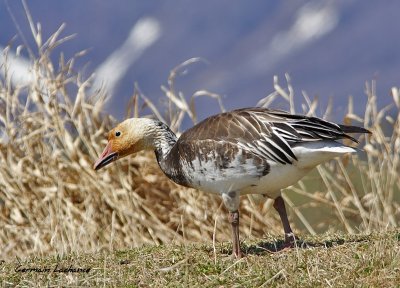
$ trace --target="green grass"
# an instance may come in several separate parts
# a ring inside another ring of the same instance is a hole
[[[72,254],[38,258],[18,259],[1,263],[0,276],[2,287],[15,286],[75,286],[158,287],[265,287],[275,286],[292,287],[342,287],[354,286],[363,287],[392,287],[400,284],[400,230],[395,230],[383,233],[375,233],[368,235],[326,234],[318,236],[303,236],[296,248],[279,250],[283,240],[270,237],[260,240],[246,240],[241,244],[248,256],[239,260],[230,258],[230,243],[217,244],[214,248],[212,243],[171,245],[162,245],[158,246],[148,245],[130,250],[123,250],[111,252],[105,251],[92,254]],[[74,269],[71,273],[60,272],[60,269]],[[56,266],[59,272],[53,272]]]

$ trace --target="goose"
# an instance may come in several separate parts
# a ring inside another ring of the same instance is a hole
[[[291,245],[295,238],[288,219],[284,201],[281,195],[281,190],[294,184],[319,164],[344,154],[356,152],[356,149],[336,141],[340,139],[348,139],[357,143],[359,142],[347,133],[372,133],[365,128],[338,124],[315,117],[291,114],[284,111],[257,107],[255,108],[245,108],[222,113],[209,117],[181,134],[179,139],[167,125],[160,121],[147,118],[133,118],[125,120],[110,131],[108,135],[108,143],[94,166],[95,171],[119,159],[142,150],[150,150],[154,151],[160,168],[168,178],[180,185],[220,195],[229,213],[228,217],[232,231],[232,256],[239,258],[244,256],[239,243],[239,211],[240,195],[253,194],[260,194],[267,198],[275,199],[273,206],[279,214],[285,235],[285,245]]]

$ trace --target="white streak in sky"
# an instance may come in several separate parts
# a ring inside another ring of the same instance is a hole
[[[245,73],[249,77],[253,77],[256,75],[264,75],[271,70],[285,58],[324,36],[336,28],[339,22],[339,12],[334,2],[318,1],[312,1],[302,6],[295,15],[293,23],[289,29],[284,31],[278,31],[267,45],[259,47],[252,54],[244,65],[239,65],[229,71],[221,72],[207,83],[210,90],[220,87],[232,85],[230,81],[235,78],[237,73]]]
[[[339,22],[339,14],[336,8],[333,4],[325,4],[324,2],[314,1],[306,4],[298,10],[295,21],[289,30],[280,32],[273,38],[269,46],[265,50],[265,48],[253,57],[250,64],[255,71],[259,72],[268,70],[284,57],[300,49],[330,32],[335,29]]]
[[[31,62],[27,59],[21,56],[16,55],[14,52],[7,48],[0,46],[0,74],[4,79],[6,70],[12,85],[20,87],[23,86],[27,86],[32,82],[33,76],[31,70]]]
[[[153,18],[141,18],[132,28],[130,34],[123,44],[117,49],[101,64],[97,67],[95,74],[95,80],[92,89],[95,91],[100,89],[104,89],[107,95],[111,95],[119,82],[124,76],[131,65],[142,55],[145,50],[158,40],[161,34],[161,27],[158,21]]]

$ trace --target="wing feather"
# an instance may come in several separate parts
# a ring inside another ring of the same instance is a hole
[[[293,152],[292,147],[298,143],[326,140],[336,140],[346,138],[356,142],[358,141],[344,132],[358,132],[367,133],[368,130],[356,127],[340,125],[315,117],[310,117],[302,115],[295,115],[279,110],[274,110],[263,108],[246,108],[211,116],[185,132],[180,137],[180,141],[193,141],[192,143],[207,139],[218,141],[224,141],[242,149],[249,155],[254,155],[254,157],[261,157],[277,163],[286,164],[290,164],[297,160]]]

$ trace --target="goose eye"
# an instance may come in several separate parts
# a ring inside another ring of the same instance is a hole
[[[118,130],[115,134],[116,137],[119,137],[121,134],[120,130],[119,132]]]

